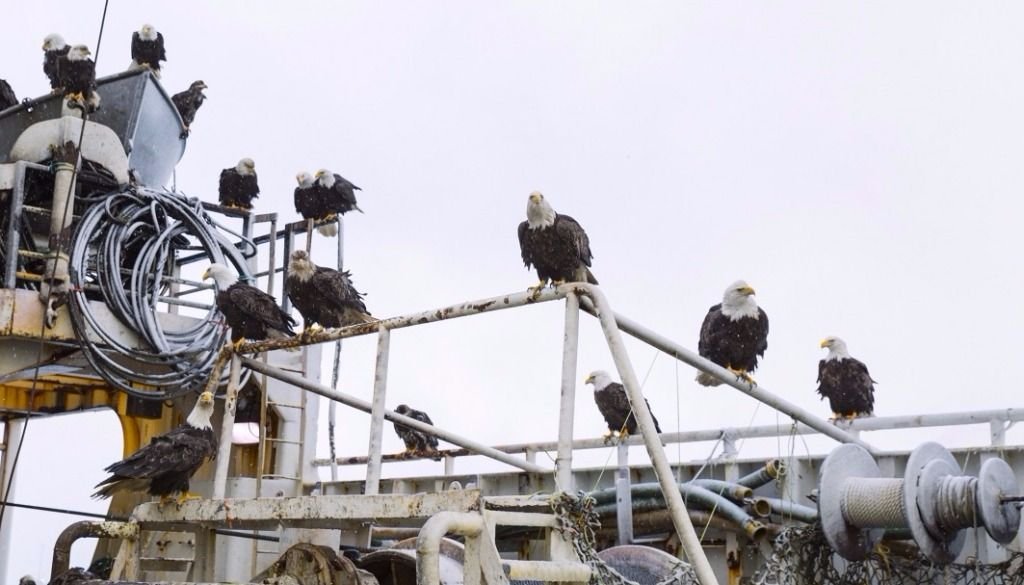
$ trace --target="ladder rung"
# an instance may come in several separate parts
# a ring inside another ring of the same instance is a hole
[[[303,444],[299,441],[290,440],[267,437],[265,440],[269,442],[283,443],[286,444],[300,445]]]
[[[282,479],[295,481],[299,481],[301,479],[297,477],[275,474],[269,474],[261,476],[261,479]]]
[[[282,408],[287,408],[300,409],[300,410],[304,408],[304,406],[295,404],[274,402],[268,401],[267,404],[269,406],[274,406]]]

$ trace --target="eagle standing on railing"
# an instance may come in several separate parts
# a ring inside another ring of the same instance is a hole
[[[91,53],[87,46],[83,44],[72,46],[65,60],[60,62],[59,69],[59,77],[64,97],[68,99],[78,101],[91,112],[99,107],[100,98],[96,90],[96,82],[95,63],[90,57]]]
[[[129,69],[138,69],[145,68],[150,69],[157,78],[161,78],[161,61],[166,61],[166,56],[164,44],[164,37],[151,24],[144,24],[139,31],[134,32],[132,36],[131,50],[132,62]]]
[[[312,216],[318,220],[332,220],[353,210],[364,213],[358,206],[355,191],[361,189],[340,175],[327,169],[320,169],[315,174],[316,179],[314,188],[315,204]],[[319,226],[318,231],[327,238],[337,236],[338,228],[336,223]],[[304,217],[308,217],[305,212],[302,212]]]
[[[142,447],[126,458],[104,469],[112,475],[99,483],[93,497],[100,499],[107,498],[121,491],[146,491],[151,495],[160,496],[162,504],[174,494],[178,494],[178,505],[188,499],[189,480],[206,460],[215,458],[218,446],[210,418],[214,411],[214,395],[209,392],[202,392],[185,423],[164,434],[152,438],[149,444]]]
[[[585,380],[585,384],[592,384],[594,388],[594,399],[608,426],[608,432],[604,435],[606,444],[614,437],[619,438],[625,438],[637,432],[638,424],[623,384],[614,381],[607,372],[599,370],[591,373]],[[645,398],[645,403],[650,412],[657,432],[662,433],[660,426]]]
[[[871,377],[865,364],[850,355],[845,342],[838,337],[830,336],[821,341],[820,347],[829,349],[828,355],[819,361],[818,386],[817,392],[823,399],[828,397],[833,415],[833,420],[841,418],[851,419],[863,416],[872,416],[874,403],[874,381]]]
[[[214,263],[202,275],[203,280],[213,277],[217,289],[216,298],[217,306],[231,330],[231,339],[236,349],[248,339],[256,341],[268,339],[281,339],[293,336],[294,319],[281,309],[273,296],[259,289],[238,280],[230,269],[223,265]]]
[[[235,167],[223,169],[220,175],[219,184],[219,201],[221,206],[249,210],[253,208],[252,200],[257,198],[260,190],[258,184],[254,161],[250,158],[242,158]]]
[[[363,323],[371,322],[375,320],[368,312],[362,299],[363,295],[356,290],[350,279],[350,273],[315,265],[305,250],[296,250],[291,253],[287,280],[288,296],[305,321],[304,325],[308,332],[317,324],[322,327],[329,328],[343,327]]]
[[[541,193],[535,191],[529,195],[527,210],[527,220],[520,223],[518,231],[522,259],[526,267],[535,266],[540,282],[529,290],[538,292],[546,286],[549,280],[556,286],[568,282],[587,282],[591,284],[599,284],[590,270],[592,259],[588,236],[579,223],[569,216],[556,213]]]
[[[399,423],[395,422],[394,427],[396,433],[404,442],[407,451],[402,456],[429,456],[436,460],[440,460],[441,456],[436,453],[438,446],[438,440],[436,436],[413,429]],[[433,425],[432,420],[425,412],[413,409],[402,403],[395,409],[396,413],[406,416],[427,424]]]
[[[733,372],[739,379],[757,385],[749,373],[756,370],[759,356],[763,356],[766,349],[769,326],[767,315],[756,303],[754,289],[742,280],[734,283],[725,290],[722,303],[711,307],[703,322],[700,333],[698,351],[701,356]],[[695,379],[704,386],[716,386],[721,384],[720,379],[701,371]]]

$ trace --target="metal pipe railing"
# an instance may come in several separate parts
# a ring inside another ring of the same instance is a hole
[[[572,447],[574,423],[578,349],[579,321],[579,297],[573,294],[565,296],[565,315],[560,405],[557,454],[556,459],[556,483],[561,492],[574,493],[572,469],[573,451]]]
[[[550,473],[549,469],[525,461],[448,431],[399,414],[389,410],[384,410],[384,418],[392,422],[396,422],[422,432],[426,432],[446,441],[463,447],[477,454],[485,456],[532,473]],[[355,397],[332,389],[276,367],[268,365],[250,358],[242,358],[242,364],[254,371],[282,381],[361,411],[368,413],[372,413],[372,404]]]
[[[386,409],[385,403],[390,342],[390,331],[381,326],[378,336],[378,343],[371,414],[370,435],[368,450],[369,456],[369,461],[366,472],[366,481],[365,494],[370,495],[378,494],[381,475],[381,464],[383,437],[384,414]]]

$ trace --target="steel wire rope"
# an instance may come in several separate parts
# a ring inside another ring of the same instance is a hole
[[[35,395],[38,389],[38,380],[39,370],[42,365],[42,359],[44,344],[43,336],[46,329],[46,311],[42,312],[33,379],[29,392],[28,402],[17,448],[10,466],[10,473],[4,477],[7,483],[3,490],[3,502],[8,501],[13,485],[13,481],[20,458],[33,408]],[[76,176],[82,163],[81,148],[84,139],[86,123],[88,118],[87,108],[83,103],[82,112],[82,122],[77,143],[76,161],[74,166],[72,179],[69,183],[67,197],[70,198],[75,184]],[[104,3],[93,62],[94,67],[99,58],[109,4],[109,0],[104,0]],[[59,237],[56,240],[56,249],[53,257],[58,258],[63,250],[64,239]],[[66,224],[68,219],[72,214],[72,205],[65,205],[63,212],[62,224]],[[49,307],[52,294],[52,287],[48,287],[43,303],[44,307]],[[0,502],[0,530],[6,515],[7,506]],[[5,451],[2,465],[7,466],[7,457],[9,453]],[[12,254],[16,254],[18,250],[8,250]]]
[[[219,350],[227,338],[227,328],[221,324],[215,305],[209,306],[203,316],[184,326],[168,329],[158,317],[158,307],[167,287],[163,271],[178,249],[201,249],[215,262],[232,264],[245,280],[252,277],[242,252],[217,229],[219,225],[203,209],[199,201],[181,194],[136,186],[123,192],[108,194],[101,204],[95,204],[83,213],[74,237],[69,266],[71,278],[69,305],[73,325],[87,361],[108,383],[134,396],[156,399],[173,398],[188,392],[209,378]],[[111,330],[95,313],[86,292],[87,284],[96,284],[102,292],[104,300],[117,319],[139,335],[151,349],[138,349],[121,342],[118,329]],[[198,246],[180,244],[185,235],[197,239]],[[255,248],[251,241],[242,244]]]

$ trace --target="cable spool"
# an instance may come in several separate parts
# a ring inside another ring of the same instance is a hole
[[[857,445],[843,445],[834,450],[822,465],[819,486],[819,513],[826,539],[834,550],[848,560],[863,560],[886,529],[909,529],[922,554],[936,563],[947,564],[954,561],[962,550],[965,542],[964,528],[983,525],[993,540],[1005,544],[1015,538],[1020,522],[1020,512],[1015,506],[1004,504],[1001,497],[1015,490],[1016,482],[1012,469],[1000,459],[989,459],[982,467],[980,478],[961,476],[959,466],[948,450],[932,441],[915,448],[909,457],[903,478],[881,478],[877,465],[869,453]]]
[[[70,252],[70,286],[68,303],[73,326],[84,356],[94,370],[110,384],[134,396],[150,399],[168,399],[190,391],[205,382],[211,373],[218,352],[225,342],[227,330],[216,316],[215,306],[184,328],[166,327],[166,322],[157,318],[158,297],[166,293],[166,283],[160,278],[179,250],[201,249],[215,262],[233,265],[242,277],[252,277],[242,253],[217,229],[217,223],[203,210],[200,201],[177,193],[148,189],[140,186],[99,198],[81,215]],[[137,334],[149,347],[140,349],[124,345],[118,330],[109,331],[94,312],[86,291],[86,285],[97,285],[107,306],[123,325]]]

